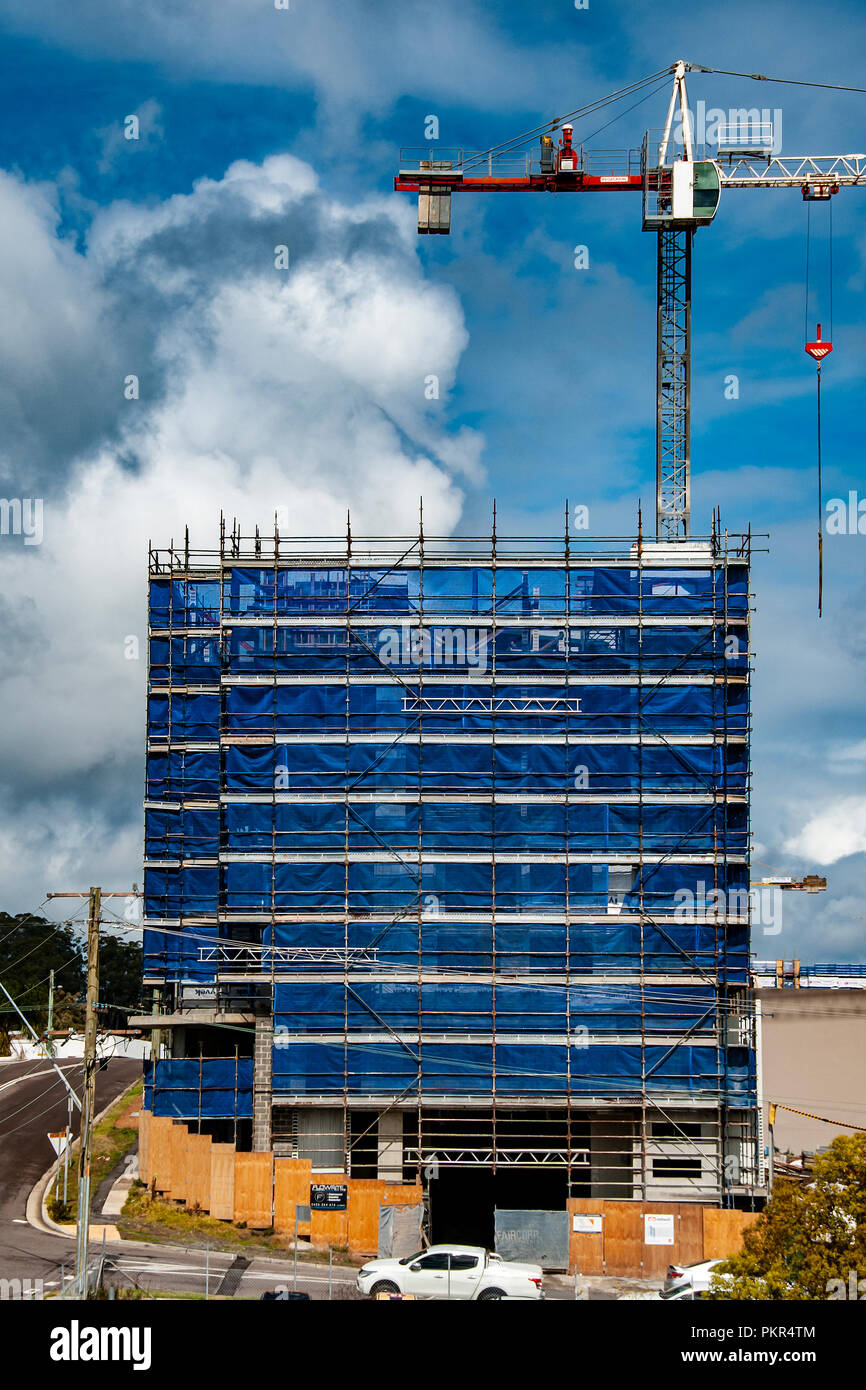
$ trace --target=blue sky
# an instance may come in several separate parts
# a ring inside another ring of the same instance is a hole
[[[654,485],[655,240],[641,231],[637,197],[455,196],[451,238],[414,238],[412,199],[391,193],[398,146],[423,144],[425,117],[438,116],[441,144],[484,147],[662,68],[678,57],[721,68],[866,87],[866,16],[858,5],[786,3],[640,7],[624,3],[459,3],[455,0],[293,0],[284,12],[265,1],[80,0],[76,7],[0,0],[0,211],[6,228],[0,277],[4,494],[46,498],[45,544],[27,550],[3,537],[3,644],[17,666],[0,688],[9,743],[0,809],[0,858],[14,909],[34,908],[49,886],[140,876],[142,663],[124,659],[124,638],[143,632],[143,548],[191,523],[201,545],[211,541],[220,505],[262,522],[287,498],[302,530],[351,508],[358,518],[411,529],[419,490],[443,531],[486,529],[495,495],[501,531],[558,531],[565,500],[589,505],[592,533],[633,531],[639,496],[650,517]],[[729,191],[713,226],[697,235],[694,261],[693,530],[703,533],[717,504],[728,528],[770,532],[769,555],[756,557],[754,830],[767,871],[826,871],[831,890],[821,898],[786,896],[783,933],[754,943],[758,956],[866,960],[866,796],[864,535],[826,537],[824,619],[815,618],[815,387],[804,341],[806,210],[797,192]],[[825,496],[866,495],[863,456],[865,190],[842,191],[834,201],[834,354],[825,370]],[[784,154],[866,150],[866,96],[693,74],[691,105],[781,107]],[[661,91],[597,137],[607,147],[639,146],[645,126],[662,124],[668,93]],[[829,319],[826,206],[814,207],[811,319]],[[273,278],[272,248],[284,239],[293,253],[288,282]],[[131,411],[117,386],[134,371],[142,396]],[[123,140],[124,118],[139,113],[140,140]],[[423,399],[429,372],[442,379],[440,400]],[[589,269],[574,269],[575,245],[589,248]],[[725,379],[738,375],[739,399],[725,399]],[[102,570],[94,562],[92,535],[102,536]],[[576,127],[581,140],[608,117]]]

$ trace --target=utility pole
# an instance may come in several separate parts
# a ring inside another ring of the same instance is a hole
[[[48,1017],[46,1031],[46,1048],[50,1056],[53,1055],[53,1042],[51,1035],[53,1029],[54,1009],[55,974],[54,969],[50,969],[49,979]]]
[[[75,1282],[75,1295],[81,1299],[87,1297],[87,1267],[91,1198],[92,1127],[95,1114],[97,1019],[96,1007],[99,999],[99,931],[102,900],[106,897],[130,897],[129,893],[104,892],[100,887],[91,887],[88,893],[75,892],[49,893],[47,898],[89,898],[87,941],[87,977],[84,1058],[84,1096],[82,1110],[79,1164]]]
[[[91,1198],[92,1127],[95,1108],[97,1021],[96,1008],[99,991],[99,926],[101,902],[101,888],[92,886],[89,892],[89,904],[87,946],[87,977],[84,1058],[84,1096],[79,1163],[77,1224],[76,1290],[80,1298],[87,1298],[87,1267]]]

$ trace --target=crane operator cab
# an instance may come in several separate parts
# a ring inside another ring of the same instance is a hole
[[[644,179],[644,229],[666,225],[695,229],[710,222],[718,209],[721,192],[721,179],[718,165],[712,160],[691,161],[683,159],[669,165],[647,170]]]

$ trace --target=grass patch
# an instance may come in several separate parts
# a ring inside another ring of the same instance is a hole
[[[271,1229],[253,1229],[216,1218],[200,1211],[188,1210],[183,1206],[152,1194],[144,1184],[136,1181],[131,1188],[117,1225],[124,1238],[179,1243],[190,1246],[203,1246],[207,1243],[214,1249],[259,1251],[277,1257],[294,1258],[291,1235],[273,1233]],[[298,1250],[298,1262],[327,1263],[327,1251]],[[360,1261],[344,1250],[334,1250],[334,1266],[356,1267]]]
[[[94,1127],[92,1136],[91,1197],[93,1201],[100,1183],[126,1155],[134,1149],[138,1140],[138,1129],[119,1125],[117,1121],[142,1094],[142,1082],[140,1081],[123,1093]],[[55,1180],[52,1194],[48,1200],[48,1210],[53,1220],[74,1222],[77,1218],[78,1196],[78,1146],[75,1145],[70,1155],[67,1190],[68,1194],[65,1207],[63,1201],[63,1180],[62,1163]]]

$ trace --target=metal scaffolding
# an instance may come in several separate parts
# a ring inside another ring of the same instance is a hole
[[[408,537],[282,538],[221,527],[219,550],[150,549],[151,641],[146,870],[145,975],[194,1027],[202,993],[213,1008],[246,1008],[273,1018],[273,1142],[283,1153],[320,1152],[359,1176],[385,1169],[412,1178],[437,1166],[564,1170],[571,1195],[687,1196],[730,1203],[757,1185],[753,1022],[749,991],[749,572],[752,538],[721,531],[679,545],[569,534],[556,539],[497,537],[495,520],[489,537]]]

